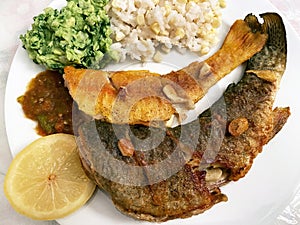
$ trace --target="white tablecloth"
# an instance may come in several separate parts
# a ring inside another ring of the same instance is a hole
[[[39,221],[34,221],[18,214],[13,210],[7,201],[3,193],[3,182],[5,174],[12,159],[9,148],[6,135],[4,119],[4,98],[6,82],[11,63],[19,42],[18,38],[20,34],[25,32],[32,20],[32,17],[42,11],[52,0],[0,0],[0,23],[1,27],[0,34],[0,188],[0,225],[51,225],[58,224],[54,221],[43,222]],[[300,1],[298,0],[289,1],[285,0],[270,0],[287,18],[298,34],[300,35]],[[300,192],[299,196],[295,196],[295,200],[290,203],[282,214],[278,216],[278,225],[296,224],[300,224],[300,205],[299,207]],[[230,0],[227,0],[228,4],[230,4]]]

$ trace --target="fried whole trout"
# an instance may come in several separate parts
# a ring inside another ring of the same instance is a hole
[[[246,70],[241,80],[236,84],[229,85],[222,97],[203,113],[193,122],[173,128],[156,128],[139,125],[130,126],[112,124],[95,120],[85,123],[79,128],[77,137],[82,164],[90,178],[94,180],[99,187],[109,194],[116,208],[123,213],[136,219],[159,222],[177,218],[186,218],[203,212],[218,203],[227,200],[226,195],[222,193],[220,187],[232,181],[236,181],[245,176],[251,167],[254,159],[261,152],[263,147],[279,132],[286,122],[290,114],[289,108],[273,108],[275,96],[286,65],[287,48],[285,28],[281,17],[275,13],[266,13],[261,15],[265,23],[260,24],[254,15],[250,14],[244,19],[252,28],[268,34],[268,39],[262,50],[249,59]]]
[[[261,49],[265,43],[267,35],[256,30],[252,30],[248,23],[242,20],[237,20],[230,29],[221,48],[213,55],[203,62],[194,62],[182,69],[177,71],[173,71],[163,76],[159,74],[144,70],[119,71],[111,72],[87,69],[79,69],[69,66],[64,69],[64,79],[67,86],[72,97],[77,103],[80,109],[86,113],[96,118],[104,120],[108,122],[122,124],[141,124],[148,125],[152,121],[167,121],[171,124],[170,118],[177,118],[180,120],[185,117],[185,112],[195,107],[194,104],[200,100],[214,84],[238,66],[247,60]]]

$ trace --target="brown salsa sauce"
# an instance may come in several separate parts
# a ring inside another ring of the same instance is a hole
[[[48,70],[38,74],[36,77],[31,80],[28,86],[26,93],[18,98],[18,102],[22,105],[22,108],[26,117],[35,121],[37,121],[37,125],[36,129],[38,134],[45,136],[46,135],[57,133],[64,133],[73,134],[72,119],[72,110],[73,100],[70,95],[68,89],[64,85],[64,81],[61,73],[53,71]]]

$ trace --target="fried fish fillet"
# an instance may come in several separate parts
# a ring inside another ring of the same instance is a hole
[[[116,208],[125,214],[137,219],[159,222],[177,218],[186,218],[203,212],[217,203],[228,200],[226,195],[222,193],[220,187],[231,181],[236,181],[245,176],[257,155],[268,142],[279,132],[286,122],[290,114],[289,108],[273,108],[274,99],[282,76],[285,70],[287,48],[285,28],[280,16],[275,13],[266,13],[261,15],[265,23],[260,24],[254,15],[249,15],[244,19],[251,27],[268,33],[268,39],[263,49],[249,60],[243,78],[236,84],[231,84],[220,99],[198,117],[195,121],[173,128],[157,128],[140,125],[118,125],[96,120],[86,122],[79,128],[77,137],[82,164],[90,178],[94,180],[99,187],[109,194]]]
[[[182,69],[177,71],[173,71],[163,76],[159,74],[144,70],[121,71],[111,72],[87,69],[79,69],[69,66],[64,69],[64,79],[71,95],[82,111],[96,118],[101,118],[106,121],[113,123],[124,124],[141,124],[148,125],[152,121],[167,121],[175,115],[180,119],[184,117],[186,111],[194,108],[194,104],[197,102],[207,93],[208,89],[238,66],[247,60],[262,48],[267,38],[267,35],[256,30],[252,30],[248,23],[242,20],[237,20],[232,26],[226,37],[221,49],[212,56],[203,62],[194,62]]]

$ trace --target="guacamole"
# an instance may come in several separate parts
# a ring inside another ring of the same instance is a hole
[[[109,0],[67,0],[67,5],[60,10],[47,7],[43,13],[35,17],[31,30],[28,30],[26,34],[20,36],[23,46],[27,51],[30,57],[35,63],[43,65],[48,69],[53,70],[62,71],[66,65],[72,65],[77,67],[81,67],[98,69],[102,67],[113,58],[113,54],[110,49],[112,42],[111,36],[110,22],[109,18],[104,8]]]

